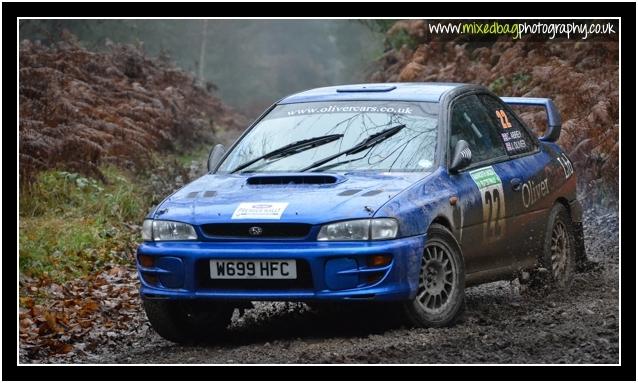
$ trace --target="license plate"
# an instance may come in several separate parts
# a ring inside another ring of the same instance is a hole
[[[210,260],[210,275],[211,279],[296,279],[296,260]]]

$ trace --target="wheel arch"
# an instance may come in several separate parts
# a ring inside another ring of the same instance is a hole
[[[455,231],[449,219],[443,215],[438,215],[432,220],[428,226],[428,231],[432,224],[438,224],[445,227],[446,228],[447,228],[453,235]]]
[[[571,227],[573,231],[576,256],[576,263],[577,267],[581,267],[588,262],[584,238],[582,205],[576,200],[571,202],[566,198],[561,196],[555,200],[554,205],[559,204],[565,207],[566,210],[571,222]]]
[[[456,230],[455,230],[451,220],[447,217],[445,215],[439,214],[431,221],[426,230],[426,234],[433,225],[438,225],[442,226],[450,232],[454,245],[458,248],[457,249],[465,266],[465,257],[463,253],[463,249],[456,234]]]
[[[554,206],[556,204],[560,204],[564,206],[566,209],[570,217],[570,219],[572,218],[572,214],[570,204],[568,200],[564,197],[560,196],[562,197],[558,197],[554,202]]]

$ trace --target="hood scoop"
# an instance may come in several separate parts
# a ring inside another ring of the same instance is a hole
[[[279,175],[257,176],[248,177],[247,182],[248,185],[279,185],[283,186],[294,185],[310,185],[333,184],[337,183],[340,180],[336,177],[331,175],[323,175],[302,174],[298,175]]]

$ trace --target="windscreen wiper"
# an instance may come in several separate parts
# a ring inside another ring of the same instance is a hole
[[[322,165],[335,159],[343,155],[349,155],[358,153],[374,146],[391,137],[396,134],[406,126],[401,124],[369,136],[361,142],[350,148],[330,156],[317,161],[306,167],[300,170],[300,172],[304,172]]]
[[[236,172],[246,168],[255,163],[261,160],[268,159],[279,159],[319,146],[335,141],[343,137],[343,134],[334,134],[311,138],[294,142],[279,148],[253,159],[242,164],[233,169],[230,173]]]
[[[313,169],[312,172],[320,172],[326,169],[334,168],[334,167],[346,164],[353,162],[358,161],[366,157],[365,154],[364,156],[358,157],[353,159],[345,160],[327,164]]]

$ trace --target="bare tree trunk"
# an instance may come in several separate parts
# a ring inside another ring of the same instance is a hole
[[[203,21],[201,41],[200,50],[200,55],[198,73],[199,78],[202,84],[204,83],[204,76],[205,62],[206,50],[207,32],[207,28],[208,20],[204,19]]]

